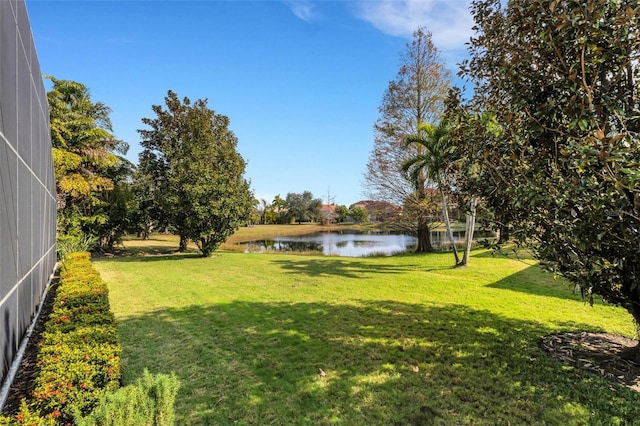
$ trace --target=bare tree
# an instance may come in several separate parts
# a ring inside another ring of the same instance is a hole
[[[419,153],[419,147],[413,146],[406,147],[403,141],[408,135],[420,135],[419,123],[437,123],[444,110],[444,103],[450,83],[451,77],[440,58],[439,51],[433,43],[431,33],[421,28],[414,32],[412,41],[407,46],[400,58],[400,69],[385,91],[379,110],[380,115],[374,126],[375,136],[373,148],[370,155],[365,176],[364,189],[369,198],[386,201],[399,206],[415,205],[413,209],[415,218],[412,222],[413,230],[418,237],[418,252],[431,251],[430,231],[437,219],[432,208],[423,208],[428,202],[427,189],[434,186],[425,175],[420,175],[417,180],[411,178],[407,173],[402,171],[402,164]],[[423,215],[414,213],[424,210]]]

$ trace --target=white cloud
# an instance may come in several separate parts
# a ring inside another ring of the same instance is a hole
[[[315,6],[311,0],[283,0],[283,2],[289,6],[294,14],[299,18],[307,22],[311,22],[313,20],[318,18],[319,16],[316,10],[315,11]]]
[[[411,38],[414,31],[419,27],[423,27],[432,33],[434,43],[439,49],[448,50],[462,49],[473,33],[471,29],[474,23],[469,10],[470,0],[365,0],[358,3],[358,17],[368,22],[385,33],[395,36]]]

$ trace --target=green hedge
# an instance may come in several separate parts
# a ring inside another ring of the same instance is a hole
[[[34,409],[51,416],[61,423],[71,422],[76,411],[86,414],[90,413],[104,392],[118,389],[120,379],[120,348],[115,320],[110,310],[107,287],[91,263],[89,252],[67,254],[60,272],[60,283],[56,293],[53,310],[45,327],[38,357],[39,372],[30,406]]]
[[[107,287],[91,263],[89,252],[67,254],[60,270],[60,278],[51,314],[41,340],[37,362],[39,371],[35,381],[35,387],[28,405],[23,404],[20,413],[12,419],[0,419],[0,424],[48,424],[52,422],[59,424],[73,424],[74,413],[89,414],[106,392],[118,389],[121,375],[120,368],[120,348],[115,320],[110,310]]]
[[[175,375],[161,375],[153,376],[145,370],[144,375],[135,385],[119,388],[120,378],[120,348],[115,320],[110,310],[107,287],[91,263],[89,252],[65,254],[52,311],[45,327],[40,344],[37,362],[39,370],[31,400],[27,403],[23,400],[19,413],[12,418],[0,416],[0,425],[21,426],[45,426],[62,424],[131,426],[136,425],[171,426],[174,421],[174,403],[179,384]]]

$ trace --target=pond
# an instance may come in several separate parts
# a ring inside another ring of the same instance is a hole
[[[417,246],[417,239],[411,235],[377,232],[364,232],[346,231],[344,232],[324,232],[301,236],[287,236],[241,243],[246,253],[258,253],[270,251],[285,252],[320,252],[327,256],[362,257],[377,255],[383,255],[388,256],[414,250]],[[435,249],[446,248],[448,241],[445,231],[433,231],[431,235],[432,243]],[[465,231],[455,231],[454,238],[458,244],[463,242],[465,235]],[[481,238],[493,235],[484,232],[475,232],[473,238]]]

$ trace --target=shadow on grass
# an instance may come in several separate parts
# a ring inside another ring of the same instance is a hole
[[[562,278],[557,281],[553,280],[551,274],[549,274],[549,280],[540,280],[540,273],[541,267],[534,265],[489,285],[486,287],[519,292],[523,292],[529,294],[557,298],[562,299],[588,302],[582,298],[581,294],[574,292],[574,286],[566,280]],[[599,304],[606,304],[600,296],[594,295],[594,303]]]
[[[158,245],[147,245],[140,247],[133,247],[119,248],[116,253],[120,256],[147,256],[170,255],[179,254],[177,247],[168,247],[165,245],[160,244]],[[190,250],[187,252],[197,252],[194,250]]]
[[[308,258],[302,257],[294,259],[279,259],[274,254],[272,263],[277,264],[288,273],[298,275],[304,275],[313,277],[328,276],[334,275],[349,278],[362,278],[374,274],[392,274],[404,272],[415,268],[414,266],[395,263],[389,260],[389,263],[373,262],[367,262],[366,259],[360,260],[356,258],[349,258],[346,260],[335,257],[319,258]]]
[[[544,355],[538,347],[539,338],[551,331],[538,323],[502,317],[488,311],[471,309],[461,305],[419,305],[382,301],[363,301],[350,306],[325,303],[273,303],[241,302],[163,310],[119,321],[126,383],[131,382],[147,367],[153,372],[175,371],[182,383],[177,402],[178,424],[202,425],[219,424],[420,424],[593,424],[632,423],[640,417],[640,396],[632,391],[562,365]]]
[[[142,255],[118,255],[108,258],[108,262],[140,262],[144,263],[160,261],[173,260],[178,261],[192,259],[203,259],[202,255],[196,252],[181,253],[175,252],[155,255],[148,254]],[[106,258],[104,257],[92,257],[92,261],[100,261]]]
[[[497,258],[507,258],[515,260],[519,260],[527,263],[536,262],[532,252],[530,250],[523,248],[519,248],[513,245],[507,245],[498,250],[479,248],[473,255],[474,257]]]
[[[121,243],[115,247],[115,255],[119,257],[124,256],[158,256],[181,255],[178,251],[179,245],[179,238],[168,234],[156,235],[145,240],[134,237],[125,237]],[[196,246],[190,243],[186,253],[200,253]]]
[[[540,279],[541,267],[534,265],[508,276],[505,278],[489,285],[486,287],[527,293],[529,294],[573,300],[581,300],[581,295],[573,292],[573,288],[568,281],[562,279],[560,282],[553,280],[550,274],[548,280],[544,280]]]

